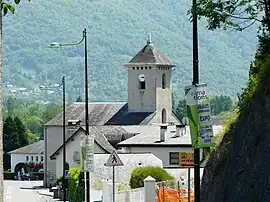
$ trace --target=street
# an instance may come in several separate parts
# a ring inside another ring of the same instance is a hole
[[[34,186],[41,186],[43,182],[39,181],[15,181],[7,180],[9,181],[4,181],[4,202],[20,202],[24,201],[31,202],[46,202],[47,200],[42,196],[37,193],[37,190],[33,189],[30,189]],[[23,188],[25,189],[21,189],[21,187]]]

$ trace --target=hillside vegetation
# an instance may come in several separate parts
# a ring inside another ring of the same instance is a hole
[[[175,94],[178,99],[183,95],[183,87],[190,84],[192,77],[192,26],[186,13],[190,6],[191,1],[159,0],[79,0],[75,1],[67,0],[58,1],[54,0],[46,1],[36,0],[18,6],[15,15],[10,14],[4,18],[3,39],[3,48],[4,80],[5,84],[9,83],[30,88],[37,88],[41,84],[46,84],[60,83],[62,75],[66,75],[68,94],[73,101],[78,96],[83,94],[84,69],[83,46],[54,49],[48,48],[49,44],[56,41],[69,43],[79,41],[82,36],[82,31],[85,26],[88,32],[90,99],[95,101],[108,100],[127,100],[127,73],[123,65],[127,62],[145,45],[148,33],[152,34],[153,43],[158,48],[176,64],[173,80]],[[213,32],[207,31],[205,22],[200,20],[199,41],[201,82],[209,83],[211,94],[215,95],[219,94],[235,96],[246,83],[248,76],[248,65],[253,57],[256,47],[257,41],[255,41],[256,31],[248,30],[241,33],[218,31]]]

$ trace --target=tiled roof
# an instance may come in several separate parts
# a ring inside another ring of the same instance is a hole
[[[167,140],[163,142],[160,142],[160,126],[154,125],[150,125],[146,126],[127,126],[123,127],[126,131],[131,133],[135,131],[137,131],[139,134],[135,136],[123,141],[119,143],[118,144],[119,147],[132,146],[163,146],[191,146],[191,142],[189,126],[186,126],[186,131],[184,135],[179,137],[174,137],[176,133],[175,132],[175,126],[168,126],[166,136],[167,134]],[[214,135],[218,134],[219,133],[223,130],[223,126],[215,126],[214,124],[213,129]]]
[[[146,64],[156,64],[165,65],[169,65],[173,66],[172,62],[157,49],[151,44],[147,44],[127,63],[132,64],[137,64],[141,63]]]
[[[156,112],[128,112],[128,106],[126,102],[99,102],[97,103],[89,103],[89,117],[90,125],[94,125],[98,126],[103,125],[132,125],[147,124],[151,119]],[[85,125],[85,106],[84,102],[76,102],[67,107],[66,112],[66,124],[68,120],[81,120],[81,125]],[[45,126],[53,126],[62,125],[62,112],[54,118],[45,124]]]
[[[109,142],[105,136],[108,134],[109,134],[112,136],[116,134],[120,134],[121,133],[126,134],[127,132],[119,126],[90,126],[89,129],[89,133],[94,135],[94,139],[97,144],[108,153],[110,153],[115,149]],[[71,129],[67,130],[66,135],[66,143],[67,143],[78,134],[79,134],[80,131],[83,132],[85,131],[85,127],[83,126],[76,129]],[[62,145],[51,155],[51,159],[53,157],[62,149],[63,145]]]
[[[7,153],[11,154],[40,154],[44,152],[44,140],[40,140],[40,141],[34,143],[17,149],[9,152]]]
[[[114,115],[127,103],[125,102],[108,102],[110,103],[102,102],[98,102],[96,103],[89,103],[89,115],[90,125],[103,125]],[[78,120],[82,121],[81,124],[84,125],[85,123],[85,103],[83,102],[75,102],[66,108],[66,124],[68,120]],[[45,126],[51,126],[62,125],[62,113],[60,113],[54,118],[45,124]]]

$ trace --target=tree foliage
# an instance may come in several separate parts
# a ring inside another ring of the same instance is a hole
[[[17,99],[10,97],[8,97],[6,101],[4,103],[4,119],[5,119],[10,116],[11,117],[15,117],[14,121],[15,120],[23,122],[22,123],[21,127],[20,127],[22,131],[26,131],[23,133],[26,134],[28,141],[31,143],[37,139],[38,138],[44,139],[43,138],[43,124],[44,124],[56,116],[62,109],[62,104],[53,103],[45,104],[38,104],[34,102],[28,102],[28,103],[23,100]]]
[[[206,17],[208,21],[208,28],[211,30],[223,27],[224,29],[231,28],[241,31],[246,28],[251,26],[256,22],[266,23],[269,31],[270,26],[269,15],[269,11],[270,7],[269,0],[260,1],[244,0],[198,0],[197,5],[191,9],[190,13],[194,14],[197,13],[199,17]]]
[[[211,108],[211,114],[213,115],[217,115],[223,112],[229,111],[231,110],[233,106],[233,102],[231,98],[229,96],[219,95],[221,96],[216,96],[212,98],[211,98],[210,102]]]
[[[4,78],[4,92],[7,96],[9,92],[5,84],[12,84],[18,87],[24,86],[29,90],[35,91],[42,85],[60,83],[62,73],[66,76],[67,95],[73,102],[80,95],[84,94],[84,58],[83,45],[57,49],[45,48],[52,42],[66,43],[75,42],[81,39],[84,25],[87,29],[88,39],[89,91],[89,101],[118,101],[127,99],[127,71],[122,65],[127,62],[146,44],[147,33],[151,32],[154,46],[167,56],[177,67],[173,73],[172,83],[175,93],[175,99],[179,100],[182,95],[184,86],[190,83],[192,72],[191,64],[192,50],[191,24],[186,13],[189,6],[187,2],[171,0],[151,0],[147,1],[139,0],[121,1],[117,3],[113,1],[93,1],[79,0],[77,1],[63,1],[56,5],[51,1],[31,1],[31,3],[22,3],[13,15],[7,15],[4,24],[4,44],[3,48]],[[200,32],[200,63],[203,68],[200,69],[201,79],[208,82],[210,90],[213,95],[222,94],[233,96],[239,91],[239,85],[244,85],[248,77],[248,71],[247,66],[253,58],[252,54],[256,49],[256,41],[249,39],[256,37],[256,31],[248,30],[248,34],[241,33],[233,34],[224,32],[212,33],[205,28],[205,23],[201,22],[199,26]],[[47,92],[38,92],[27,95],[20,93],[20,98],[25,97],[49,101],[61,100],[61,93],[56,91],[51,94]],[[224,57],[224,53],[230,53],[230,57]],[[85,7],[92,12],[84,12]],[[139,15],[133,9],[141,11]],[[121,31],[124,26],[125,32]]]
[[[144,179],[148,177],[149,176],[153,177],[157,182],[171,180],[175,179],[168,173],[167,173],[165,169],[158,167],[146,166],[148,167],[138,167],[133,170],[131,174],[130,182],[129,184],[132,189],[133,189],[145,186],[144,185]]]
[[[15,11],[15,7],[10,4],[10,1],[0,0],[1,4],[1,9],[2,13],[4,16],[9,12],[13,13],[14,15]],[[14,3],[17,5],[22,1],[20,0],[14,0]],[[29,2],[31,1],[29,0],[28,0]]]
[[[210,99],[211,110],[211,114],[214,115],[218,115],[224,112],[230,111],[233,107],[233,102],[230,96],[221,95],[219,96],[215,96]],[[175,113],[176,115],[181,121],[183,117],[187,117],[187,110],[186,103],[185,99],[181,99],[178,103],[177,108],[176,106]]]

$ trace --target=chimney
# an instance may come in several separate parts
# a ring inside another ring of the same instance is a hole
[[[81,121],[79,120],[68,120],[68,122],[67,126],[69,127],[73,127],[80,126]]]
[[[176,127],[176,133],[175,137],[179,137],[184,135],[184,133],[185,125],[183,125],[177,124]]]
[[[160,142],[165,142],[167,138],[166,137],[167,125],[161,125],[160,128]]]

